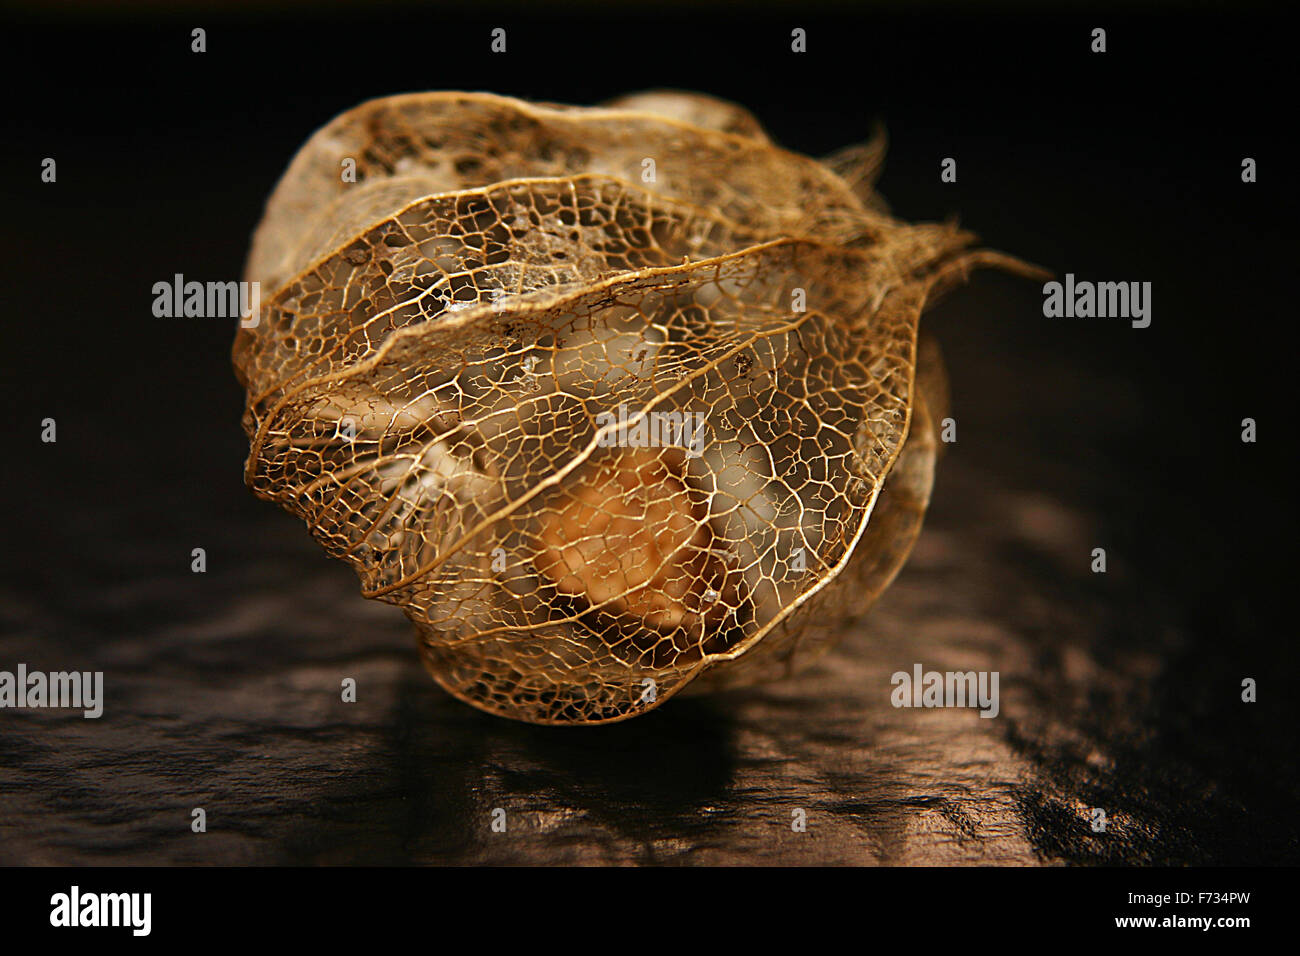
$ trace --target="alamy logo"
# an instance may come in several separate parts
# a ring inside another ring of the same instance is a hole
[[[214,318],[231,318],[239,316],[242,328],[254,328],[260,323],[260,282],[185,282],[183,275],[177,273],[171,283],[160,281],[153,285],[154,302],[153,315],[160,318],[183,317]]]
[[[92,927],[131,927],[135,936],[148,936],[151,931],[151,893],[82,893],[77,885],[73,885],[68,893],[56,893],[51,898],[50,925],[59,928]]]
[[[616,412],[601,412],[596,417],[597,429],[610,429],[601,434],[598,441],[599,447],[620,447],[641,448],[678,446],[686,449],[688,459],[699,457],[703,450],[705,417],[703,412],[652,412],[644,414],[632,425],[628,425],[630,417],[626,404],[620,404]]]
[[[892,675],[891,682],[895,687],[891,694],[891,703],[895,708],[910,707],[936,708],[941,707],[979,707],[981,718],[994,718],[999,712],[999,671],[942,672],[924,671],[921,663],[916,663],[911,674],[902,670]]]
[[[1132,328],[1147,328],[1151,323],[1151,282],[1106,282],[1076,281],[1073,273],[1067,273],[1064,284],[1055,281],[1046,283],[1043,288],[1044,299],[1043,312],[1045,317],[1087,318],[1096,317],[1100,318],[1115,317],[1131,319]]]
[[[83,709],[83,716],[88,719],[98,719],[103,713],[103,672],[53,672],[29,671],[24,663],[18,663],[16,672],[0,671],[0,708],[66,708]]]

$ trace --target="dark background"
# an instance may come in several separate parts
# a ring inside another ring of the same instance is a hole
[[[1294,54],[1287,31],[1262,11],[1044,15],[951,8],[875,13],[658,9],[641,15],[594,5],[473,17],[403,6],[325,16],[302,8],[272,15],[151,12],[100,20],[48,10],[11,12],[0,49],[5,77],[3,406],[7,429],[0,605],[0,668],[104,670],[107,702],[100,721],[58,711],[0,711],[0,863],[1296,863],[1300,858],[1295,749],[1291,443],[1296,197],[1293,172]],[[265,198],[302,140],[337,113],[371,96],[457,87],[580,104],[659,85],[703,91],[747,105],[782,145],[818,156],[864,138],[879,117],[892,138],[880,189],[905,220],[959,218],[988,245],[1083,279],[1153,282],[1154,322],[1142,331],[1119,319],[1044,319],[1038,283],[981,273],[924,318],[947,354],[959,440],[941,463],[932,511],[913,559],[868,619],[811,672],[785,684],[670,704],[629,724],[586,730],[534,728],[482,715],[448,698],[423,672],[401,613],[361,599],[353,573],[323,556],[300,524],[242,488],[242,397],[228,362],[233,329],[219,320],[153,318],[151,286],[179,272],[199,281],[236,279]],[[887,676],[918,661],[936,669],[990,667],[1002,673],[1002,715],[892,709]],[[358,678],[359,703],[339,703],[339,680]],[[492,27],[508,29],[508,54],[488,53]],[[789,53],[791,27],[808,29],[808,54]],[[1091,27],[1108,28],[1108,53],[1089,53]],[[493,806],[511,814],[507,835],[488,832]],[[192,26],[208,29],[208,53],[189,53]],[[1090,550],[1107,548],[1109,573],[1089,573]],[[944,156],[958,158],[958,184],[938,181]],[[190,833],[190,808],[207,809],[209,833]],[[1240,702],[1241,678],[1259,680],[1259,703]],[[1259,183],[1240,182],[1242,157],[1258,159]],[[1258,419],[1259,443],[1240,442],[1240,420]],[[207,548],[208,573],[190,573],[191,548]],[[57,185],[39,181],[44,156],[58,160]],[[1089,830],[1091,807],[1107,810],[1109,832]],[[808,811],[809,833],[790,832],[791,809]],[[58,444],[40,443],[44,417],[58,420]]]

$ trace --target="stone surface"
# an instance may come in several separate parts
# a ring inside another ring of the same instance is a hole
[[[1141,564],[1154,554],[1185,563],[1174,548],[1127,553],[1100,503],[1096,475],[1121,471],[1112,433],[1137,412],[1121,397],[1073,419],[1070,360],[974,333],[983,313],[1027,314],[1036,296],[1012,280],[985,278],[941,307],[933,323],[948,338],[959,439],[941,463],[933,511],[910,563],[866,620],[802,676],[763,688],[679,699],[643,718],[602,728],[537,728],[483,715],[445,696],[419,667],[410,627],[395,609],[361,599],[350,571],[326,558],[292,519],[248,496],[238,481],[238,433],[212,409],[188,438],[179,438],[173,478],[144,493],[129,484],[140,436],[102,444],[94,467],[110,502],[77,496],[65,470],[50,471],[63,506],[17,520],[44,524],[31,564],[13,571],[2,587],[0,660],[51,670],[73,667],[105,671],[106,713],[97,722],[66,711],[0,712],[0,863],[850,863],[854,864],[1183,863],[1295,859],[1296,820],[1270,814],[1295,796],[1295,771],[1288,765],[1268,706],[1237,703],[1239,649],[1187,614],[1187,598]],[[985,720],[973,710],[892,708],[890,676],[917,663],[936,670],[998,670],[1001,713]],[[1032,438],[1068,424],[1098,471],[1081,472]],[[75,548],[78,572],[54,581],[38,567],[66,548]],[[1099,541],[1111,542],[1109,573],[1090,574],[1089,551]],[[192,546],[207,548],[208,572],[189,572]],[[191,808],[206,809],[208,833],[190,833]],[[1090,831],[1091,807],[1107,810],[1107,833]],[[340,702],[342,678],[357,679],[357,703]],[[507,810],[505,835],[488,827],[495,807]],[[55,453],[73,455],[73,436],[65,430]],[[795,810],[806,811],[807,833],[791,831]],[[1016,413],[1033,395],[1035,415]]]

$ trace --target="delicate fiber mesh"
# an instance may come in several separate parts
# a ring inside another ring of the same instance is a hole
[[[917,374],[917,321],[929,295],[980,261],[1015,267],[1013,260],[966,250],[973,237],[953,226],[909,225],[890,219],[871,192],[881,149],[843,150],[830,166],[775,148],[743,109],[704,96],[662,92],[627,97],[605,108],[547,107],[484,94],[440,93],[393,97],[364,104],[334,120],[308,140],[275,190],[254,240],[245,278],[262,283],[260,323],[238,333],[233,357],[247,394],[248,484],[305,520],[325,549],[355,567],[366,595],[399,605],[417,626],[427,668],[455,696],[497,714],[537,723],[590,724],[618,720],[655,708],[697,676],[713,686],[780,674],[863,612],[904,562],[927,506],[946,389],[937,350],[924,349]],[[340,177],[343,160],[355,161],[356,183]]]

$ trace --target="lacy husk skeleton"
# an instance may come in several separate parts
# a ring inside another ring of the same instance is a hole
[[[1013,259],[969,248],[974,237],[952,225],[909,225],[893,218],[872,188],[883,156],[883,137],[820,162],[775,147],[750,115],[733,105],[693,94],[641,93],[593,109],[534,104],[486,94],[424,93],[371,101],[336,118],[307,141],[269,200],[244,277],[263,289],[260,322],[238,332],[233,359],[247,393],[248,485],[304,519],[324,549],[354,566],[366,595],[400,606],[417,627],[424,662],[442,687],[477,707],[516,719],[549,724],[604,724],[651,710],[688,685],[714,687],[779,676],[823,646],[872,603],[904,563],[928,505],[947,388],[936,348],[917,334],[925,303],[979,263],[1021,268]]]

